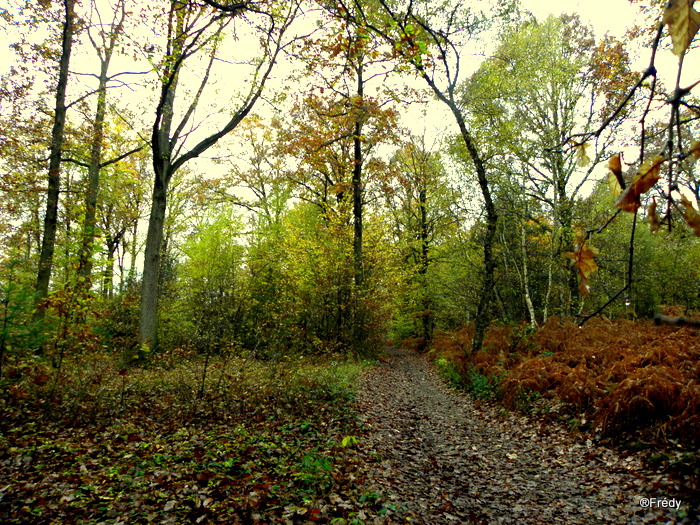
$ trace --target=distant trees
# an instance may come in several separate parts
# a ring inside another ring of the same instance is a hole
[[[436,320],[438,289],[433,268],[435,261],[439,259],[437,245],[445,242],[448,230],[454,228],[459,220],[452,201],[453,191],[448,184],[445,168],[439,152],[427,150],[424,138],[413,137],[393,155],[388,171],[392,176],[388,183],[385,197],[386,213],[391,219],[399,255],[408,275],[409,286],[406,301],[407,311],[398,315],[409,317],[402,321],[411,327],[400,335],[417,337],[422,347],[426,349],[433,337]]]
[[[577,271],[562,254],[575,251],[578,219],[575,215],[575,203],[597,163],[607,154],[617,131],[624,120],[578,149],[572,148],[570,140],[578,130],[584,130],[610,115],[634,81],[628,58],[621,45],[608,37],[597,43],[592,34],[576,17],[564,16],[560,18],[551,17],[545,21],[527,20],[504,31],[493,56],[485,60],[475,74],[461,86],[462,103],[469,113],[471,124],[482,132],[489,169],[498,174],[503,204],[510,203],[502,212],[510,224],[516,223],[524,236],[523,225],[537,217],[542,205],[547,214],[540,217],[540,226],[549,231],[549,256],[544,287],[538,295],[537,316],[545,320],[553,311],[566,316],[578,312],[580,295]],[[528,275],[527,256],[519,265],[521,292],[526,301],[531,321],[536,322]],[[513,239],[515,252],[526,250],[528,242],[520,235]]]
[[[14,6],[2,16],[28,31],[14,47],[23,58],[0,82],[0,111],[18,125],[0,131],[1,289],[6,302],[2,347],[45,343],[56,348],[99,346],[99,336],[123,346],[125,358],[146,357],[159,347],[191,346],[205,352],[244,348],[264,358],[289,352],[367,351],[389,330],[398,338],[414,337],[426,349],[435,332],[474,323],[470,352],[480,349],[491,319],[539,324],[554,315],[582,315],[624,295],[648,314],[660,300],[695,305],[690,289],[695,276],[669,285],[672,271],[656,253],[671,254],[669,238],[679,239],[678,224],[699,232],[697,165],[697,104],[690,84],[662,96],[653,68],[634,76],[623,44],[609,37],[598,39],[573,16],[536,21],[504,1],[491,11],[472,10],[466,3],[438,4],[425,1],[316,3],[304,13],[298,4],[169,0],[142,6],[119,0],[107,11],[97,2]],[[455,129],[431,147],[400,126],[403,103],[422,100],[415,80],[450,113]],[[465,75],[465,54],[487,44],[476,37],[488,28],[498,42],[473,74]],[[642,222],[607,210],[606,205],[637,213],[654,191],[655,200],[644,217],[658,234],[637,233],[632,245],[628,237]],[[624,135],[640,142],[640,153],[627,174],[624,157],[610,153]],[[612,170],[611,187],[620,197],[607,195],[595,169],[607,159]],[[629,135],[628,117],[637,101],[645,119],[638,136]],[[692,44],[674,29],[673,45],[682,56]],[[138,103],[110,93],[116,86],[139,93]],[[669,122],[654,122],[655,112],[667,102],[671,109]],[[696,246],[686,240],[678,258],[692,260]],[[33,317],[42,330],[14,329]],[[676,24],[668,9],[664,28]]]
[[[158,347],[158,277],[160,269],[160,255],[169,184],[174,173],[187,162],[200,156],[236,127],[248,114],[259,99],[281,51],[285,44],[283,38],[297,11],[295,3],[266,13],[250,9],[247,3],[220,9],[216,2],[214,11],[179,0],[172,0],[167,11],[167,37],[159,69],[160,93],[156,108],[156,117],[152,128],[151,143],[153,154],[154,181],[150,216],[145,248],[141,300],[140,333],[141,351],[148,353]],[[224,40],[227,26],[241,24],[240,32],[253,31],[249,38],[259,40],[257,56],[249,58],[246,74],[250,75],[250,86],[242,101],[236,104],[226,119],[202,134],[203,121],[195,121],[202,96],[207,88],[218,51]],[[194,57],[203,56],[203,63],[199,72],[201,77],[198,89],[182,102],[182,110],[178,108],[181,75],[185,74],[186,67],[194,64]]]

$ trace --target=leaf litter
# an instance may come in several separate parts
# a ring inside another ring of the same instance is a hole
[[[362,420],[370,430],[367,446],[381,459],[370,477],[373,491],[383,497],[386,515],[374,523],[465,523],[486,524],[509,523],[623,524],[634,523],[695,523],[688,515],[688,502],[682,502],[678,512],[665,508],[646,509],[640,506],[640,498],[674,499],[672,482],[643,469],[641,458],[632,454],[625,457],[582,436],[574,435],[562,426],[499,409],[495,405],[474,400],[440,380],[425,358],[409,350],[391,350],[382,366],[363,376],[358,402]]]
[[[551,422],[539,421],[473,400],[443,383],[425,358],[407,350],[390,350],[382,364],[361,375],[353,404],[347,374],[332,362],[269,364],[235,359],[219,363],[203,398],[196,399],[199,362],[162,369],[129,371],[128,382],[104,357],[79,372],[83,387],[78,388],[68,367],[48,411],[43,367],[26,367],[11,373],[13,383],[0,404],[0,523],[88,523],[106,525],[145,523],[331,523],[338,525],[381,523],[693,523],[681,515],[689,510],[685,501],[678,515],[668,509],[641,509],[639,497],[675,497],[672,483],[663,476],[643,471],[638,455],[623,457]]]

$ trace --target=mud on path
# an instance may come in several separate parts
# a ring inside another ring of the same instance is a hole
[[[640,497],[675,498],[662,479],[648,479],[640,473],[640,461],[634,458],[622,458],[609,450],[548,423],[539,423],[517,415],[503,414],[493,407],[475,403],[466,395],[455,391],[440,380],[425,358],[406,350],[390,350],[382,365],[364,376],[358,395],[359,416],[370,428],[367,447],[377,452],[381,459],[371,474],[368,490],[384,495],[387,514],[380,523],[521,524],[539,523],[592,524],[694,523],[667,508],[646,509],[640,508]],[[687,502],[680,507],[687,510]]]

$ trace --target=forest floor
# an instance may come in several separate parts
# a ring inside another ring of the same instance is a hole
[[[660,523],[696,523],[688,514],[698,511],[698,502],[681,501],[679,511],[662,508],[644,508],[639,504],[643,498],[653,502],[682,499],[672,491],[675,484],[661,476],[643,470],[640,457],[633,455],[621,456],[607,448],[596,445],[584,436],[577,436],[551,422],[542,422],[499,409],[494,405],[481,403],[450,387],[440,379],[425,357],[408,350],[389,350],[383,364],[363,376],[358,401],[361,419],[371,430],[367,444],[381,459],[370,475],[373,492],[386,498],[387,517],[377,523],[469,523],[484,524],[507,523],[627,524]]]
[[[265,361],[228,356],[173,355],[143,367],[120,368],[118,360],[109,354],[74,357],[57,370],[44,360],[19,357],[4,367],[0,387],[0,523],[113,525],[165,523],[388,525],[397,523],[452,524],[544,523],[589,524],[697,523],[698,502],[680,492],[675,480],[645,470],[640,454],[620,455],[561,425],[474,400],[443,381],[428,357],[409,350],[389,349],[376,366],[340,358],[301,358]],[[680,510],[641,508],[640,499],[671,503],[681,500]]]

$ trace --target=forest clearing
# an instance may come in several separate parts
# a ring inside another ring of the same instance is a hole
[[[383,523],[699,523],[700,505],[700,114],[697,38],[700,19],[694,0],[598,0],[608,23],[583,16],[596,2],[377,0],[39,0],[9,0],[0,15],[0,109],[0,148],[0,522],[9,524],[282,523],[376,524]]]

